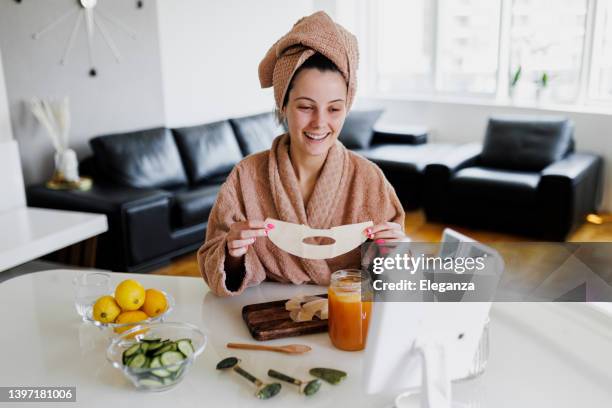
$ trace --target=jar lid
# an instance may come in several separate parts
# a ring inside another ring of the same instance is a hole
[[[369,281],[367,275],[364,275],[360,269],[343,269],[332,273],[331,277],[331,281],[330,285],[336,290],[344,292],[357,292],[361,291],[362,284]]]

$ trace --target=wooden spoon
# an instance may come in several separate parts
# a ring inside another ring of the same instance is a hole
[[[229,348],[239,349],[256,350],[260,350],[280,352],[291,354],[300,354],[311,351],[311,347],[305,345],[297,344],[292,344],[281,346],[274,346],[254,344],[232,343],[228,343],[227,346]]]

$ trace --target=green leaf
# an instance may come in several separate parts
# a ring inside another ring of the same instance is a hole
[[[515,87],[519,80],[521,76],[522,72],[522,66],[519,66],[515,72],[511,81],[511,87]]]

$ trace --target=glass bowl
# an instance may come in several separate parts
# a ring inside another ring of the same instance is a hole
[[[93,306],[95,301],[88,306],[85,310],[84,321],[91,323],[101,329],[110,329],[111,337],[118,336],[114,329],[125,328],[124,332],[136,325],[165,321],[166,319],[173,310],[175,305],[175,301],[173,297],[165,291],[160,291],[165,295],[167,302],[167,308],[165,312],[157,316],[146,319],[139,322],[129,323],[103,323],[98,321],[93,318]]]
[[[207,343],[207,336],[197,327],[188,323],[176,322],[157,322],[140,324],[114,338],[107,349],[107,358],[114,367],[122,371],[137,389],[147,391],[164,391],[172,388],[180,383],[197,357],[204,350]],[[185,344],[189,341],[191,349]]]

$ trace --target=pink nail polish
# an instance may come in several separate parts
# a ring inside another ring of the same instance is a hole
[[[377,244],[381,244],[385,243],[385,240],[383,239],[378,239],[374,241]]]
[[[275,227],[273,224],[269,223],[268,225],[267,223],[267,228],[270,229],[274,229]]]

